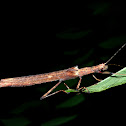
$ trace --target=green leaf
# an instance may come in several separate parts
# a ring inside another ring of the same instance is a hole
[[[102,3],[99,2],[97,3],[96,3],[89,5],[89,9],[90,8],[94,10],[93,14],[96,15],[100,15],[98,14],[104,15],[102,14],[107,13],[110,7],[110,3],[104,2],[100,2]]]
[[[126,83],[126,67],[122,69],[116,73],[111,76],[108,77],[100,82],[99,82],[96,84],[92,85],[88,87],[87,88],[86,86],[87,90],[82,90],[82,92],[88,92],[89,90],[90,93],[99,92],[103,91],[112,87],[118,86]],[[66,92],[77,92],[77,91],[73,89],[68,89],[70,90],[66,90]]]
[[[126,36],[124,35],[120,35],[122,36],[112,37],[105,41],[100,43],[99,46],[103,48],[109,48],[107,49],[111,48],[114,48],[118,46],[120,46],[124,44],[126,40]],[[113,43],[114,43],[114,44],[113,45]]]
[[[25,111],[29,108],[34,107],[38,107],[41,103],[38,101],[33,101],[29,102],[25,102],[24,104],[22,104],[16,108],[11,111],[12,114],[19,114]]]
[[[40,125],[43,126],[58,126],[65,123],[70,121],[76,118],[77,116],[78,115],[74,115],[70,116],[58,117],[49,121],[42,124]]]
[[[73,97],[58,105],[57,108],[68,108],[73,107],[79,104],[85,100],[85,98],[81,95],[77,95],[73,96]]]
[[[104,90],[108,89],[112,87],[118,86],[126,83],[126,67],[124,68],[111,76],[98,83],[95,85],[93,85],[86,88],[88,89],[90,93],[96,92],[100,92]]]
[[[13,117],[11,118],[5,119],[1,119],[1,120],[4,124],[6,126],[26,126],[30,124],[31,122],[27,119],[23,117],[14,117],[16,118]]]

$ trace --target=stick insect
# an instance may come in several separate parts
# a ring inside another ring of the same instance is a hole
[[[73,67],[63,70],[56,71],[48,73],[42,74],[33,75],[18,77],[3,79],[0,80],[0,87],[7,87],[9,86],[14,87],[29,86],[33,85],[38,84],[49,82],[55,81],[59,80],[59,82],[54,86],[46,93],[40,98],[41,100],[48,97],[60,92],[63,92],[68,93],[64,90],[60,90],[55,92],[51,94],[50,93],[63,81],[76,78],[79,77],[79,81],[76,87],[76,90],[80,91],[80,90],[84,88],[84,89],[88,90],[84,87],[81,87],[80,89],[81,79],[82,81],[82,76],[95,73],[104,73],[106,72],[104,71],[108,69],[108,65],[107,65],[110,61],[111,60],[113,59],[126,44],[126,43],[111,57],[110,58],[107,62],[94,66],[90,67],[86,67],[79,69],[78,66]],[[69,89],[69,87],[64,83],[67,88]],[[105,73],[110,73],[111,72],[107,72]],[[98,78],[93,77],[96,79]],[[102,72],[103,70],[104,72]]]

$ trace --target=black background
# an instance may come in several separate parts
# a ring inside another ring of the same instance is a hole
[[[2,10],[1,37],[0,54],[1,58],[0,65],[0,79],[6,78],[46,73],[53,71],[64,69],[78,65],[80,69],[82,67],[91,66],[106,62],[124,43],[126,43],[125,7],[123,3],[109,2],[86,2],[82,4],[74,3],[70,4],[62,2],[54,6],[54,3],[49,5],[44,3],[5,3]],[[68,95],[60,93],[41,101],[38,99],[53,86],[57,83],[55,82],[27,87],[13,87],[0,88],[0,125],[15,126],[31,125],[42,126],[47,125],[51,126],[56,125],[91,124],[91,122],[94,124],[109,124],[112,120],[114,122],[124,123],[123,117],[125,114],[125,85],[118,86],[99,93],[87,94],[83,93],[79,95],[72,93]],[[109,62],[111,63],[118,64],[125,67],[126,46]],[[84,77],[81,86],[88,86],[98,82],[90,75]],[[71,88],[75,88],[77,83],[78,79],[65,81]],[[122,68],[114,66],[110,66],[109,71],[115,72]],[[95,75],[99,78],[104,78],[110,75]],[[66,88],[62,83],[57,89],[57,90]]]

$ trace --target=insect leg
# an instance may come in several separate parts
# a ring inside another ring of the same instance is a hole
[[[76,88],[79,91],[83,89],[86,89],[89,92],[88,89],[86,87],[80,87],[80,84],[82,79],[81,77],[79,77],[81,79],[79,81]],[[80,88],[79,87],[80,87]]]
[[[39,99],[41,100],[48,97],[58,93],[61,92],[67,93],[67,92],[63,90],[58,90],[60,91],[57,91],[51,94],[44,96],[43,98],[43,96]]]
[[[92,73],[93,78],[97,80],[97,81],[101,81],[101,79],[99,79],[93,74]]]
[[[54,90],[61,82],[60,80],[55,86],[54,86],[46,93],[40,98],[41,100],[49,96],[47,95]]]
[[[112,74],[118,75],[122,75],[126,76],[126,74],[122,74],[114,73],[107,71],[100,73],[103,74],[107,74],[114,75]]]
[[[59,93],[59,92],[63,92],[68,94],[66,91],[63,90],[60,90],[53,93],[52,94],[49,94],[52,91],[61,83],[61,81],[58,82],[55,86],[51,88],[47,93],[44,94],[44,95],[40,98],[41,101],[43,99],[53,95]],[[64,85],[67,87],[67,89],[70,89],[68,85],[64,83]],[[49,95],[48,94],[49,94]]]
[[[114,73],[107,71],[103,71],[105,72],[98,72],[101,74],[107,74],[112,75]],[[102,81],[102,79],[98,79],[94,74],[92,74],[93,78],[97,80],[98,81]]]
[[[79,89],[82,78],[80,77],[79,76],[80,79],[77,85],[76,89],[78,90]]]
[[[87,93],[90,93],[88,89],[86,87],[82,87],[78,89],[79,91],[83,89],[87,90]]]
[[[65,83],[64,84],[68,90],[69,89],[70,89],[68,85]]]

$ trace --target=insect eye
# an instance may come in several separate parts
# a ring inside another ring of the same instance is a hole
[[[101,68],[100,72],[104,71],[104,68]]]
[[[102,68],[101,68],[100,71],[104,69]]]

